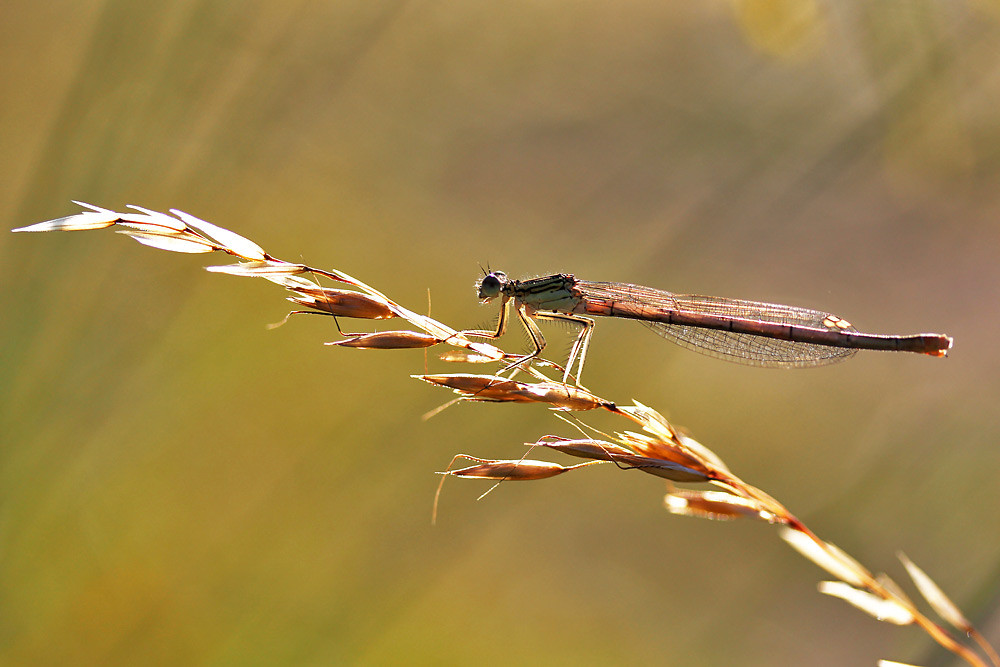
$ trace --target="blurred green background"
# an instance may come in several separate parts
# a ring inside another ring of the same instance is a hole
[[[894,553],[901,548],[940,583],[996,644],[1000,641],[1000,422],[1000,2],[733,0],[725,2],[308,2],[9,0],[0,5],[0,217],[8,229],[74,213],[73,198],[108,207],[179,208],[246,235],[280,258],[347,271],[424,313],[461,328],[487,324],[496,309],[477,305],[473,288],[481,263],[523,277],[560,271],[669,289],[789,303],[832,311],[875,333],[947,332],[957,340],[950,359],[867,353],[836,367],[788,372],[739,367],[673,347],[635,323],[600,321],[589,358],[586,384],[605,398],[651,404],[723,457],[738,475],[773,494],[815,530],[871,567],[905,579]],[[953,663],[918,630],[888,626],[814,590],[823,573],[782,544],[767,524],[706,522],[667,515],[661,481],[600,466],[533,484],[506,484],[476,503],[487,483],[449,479],[435,528],[429,518],[437,476],[455,453],[509,459],[544,433],[574,434],[542,408],[460,404],[425,422],[419,417],[451,396],[406,377],[424,370],[462,371],[420,351],[365,352],[321,346],[338,336],[326,318],[303,318],[268,332],[289,308],[277,286],[202,271],[226,258],[161,253],[106,232],[0,236],[0,663],[14,665],[503,665],[871,665],[880,657],[940,666]]]

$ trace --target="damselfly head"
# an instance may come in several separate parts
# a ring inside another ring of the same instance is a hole
[[[481,300],[488,301],[500,295],[508,281],[506,274],[499,271],[493,271],[484,276],[478,285],[478,295]]]

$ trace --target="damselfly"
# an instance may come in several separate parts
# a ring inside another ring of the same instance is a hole
[[[833,363],[851,356],[859,349],[914,352],[941,357],[952,347],[952,338],[943,334],[885,335],[861,333],[847,321],[830,313],[804,308],[752,301],[696,295],[681,295],[632,284],[578,280],[572,274],[559,274],[521,281],[509,279],[503,272],[495,271],[487,274],[478,284],[478,296],[484,303],[501,297],[501,309],[496,331],[476,330],[465,334],[496,338],[505,333],[510,303],[530,335],[535,349],[514,365],[520,365],[539,355],[545,347],[545,340],[534,320],[557,320],[572,323],[580,328],[566,364],[563,380],[567,381],[575,362],[578,368],[575,380],[579,383],[594,324],[589,316],[605,316],[639,320],[664,337],[679,345],[705,354],[748,365],[774,367],[806,367]]]

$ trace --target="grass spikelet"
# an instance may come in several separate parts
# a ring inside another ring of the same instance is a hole
[[[206,267],[206,271],[245,277],[258,277],[282,279],[289,276],[295,276],[307,272],[308,268],[303,265],[271,260],[272,261],[250,261],[227,265],[212,266]]]
[[[361,319],[381,320],[395,318],[395,314],[384,301],[355,291],[321,288],[314,290],[295,288],[296,296],[287,298],[292,302],[302,306],[333,315]]]
[[[502,481],[532,481],[550,478],[597,462],[583,463],[570,466],[565,466],[549,462],[526,459],[510,460],[498,460],[476,459],[468,456],[464,458],[481,462],[476,465],[456,470],[450,470],[440,473],[460,477],[470,477]]]
[[[524,383],[497,376],[470,374],[443,374],[411,376],[432,384],[453,389],[467,400],[496,402],[535,403],[546,404],[557,410],[572,411],[591,410],[599,408],[614,409],[614,404],[598,397],[583,389],[556,382]]]
[[[855,586],[863,587],[873,580],[871,573],[843,551],[829,543],[818,541],[810,534],[800,529],[793,527],[783,527],[778,533],[784,540],[801,554],[829,573],[842,581]]]
[[[840,581],[835,582],[825,581],[819,584],[818,588],[821,593],[842,599],[874,617],[878,620],[900,625],[908,625],[915,622],[915,618],[911,611],[894,599],[883,598]]]
[[[112,214],[93,212],[84,212],[11,230],[15,232],[78,231],[101,229],[114,225],[118,219],[118,214]]]
[[[220,244],[230,253],[248,260],[254,260],[263,261],[269,258],[262,248],[255,243],[240,235],[228,230],[176,209],[170,209],[172,213],[184,222],[187,226],[199,231]]]
[[[144,245],[158,249],[174,252],[197,254],[212,252],[219,249],[211,243],[197,237],[182,234],[146,232],[145,231],[122,230],[117,233],[125,235]]]
[[[757,519],[769,522],[775,522],[777,517],[760,502],[723,491],[673,490],[665,496],[664,501],[666,509],[673,514],[717,520],[731,520],[745,518]]]
[[[357,348],[358,349],[403,349],[426,348],[441,343],[439,339],[424,333],[408,331],[388,331],[358,335],[338,341],[324,343],[326,345]]]

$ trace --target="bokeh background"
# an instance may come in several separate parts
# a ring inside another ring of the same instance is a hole
[[[837,367],[787,372],[739,367],[676,348],[634,323],[599,322],[587,367],[587,385],[607,398],[651,404],[722,456],[737,474],[775,495],[819,533],[873,568],[906,579],[894,555],[901,549],[936,578],[995,644],[1000,642],[1000,422],[1000,5],[994,0],[739,0],[696,2],[421,2],[6,0],[0,7],[0,218],[8,229],[77,212],[71,198],[110,207],[180,208],[250,237],[279,257],[352,273],[409,306],[460,328],[488,325],[495,309],[478,305],[472,288],[482,263],[523,278],[552,272],[826,309],[876,333],[947,332],[957,341],[948,360],[865,352]],[[668,516],[660,479],[599,466],[531,485],[507,483],[477,503],[488,484],[452,479],[444,488],[437,527],[429,524],[435,486],[454,453],[512,459],[541,434],[574,432],[539,407],[466,404],[420,419],[451,396],[407,377],[425,369],[459,371],[420,351],[366,352],[321,346],[338,336],[326,318],[303,318],[269,332],[289,307],[273,284],[203,272],[228,258],[167,254],[107,232],[0,236],[0,662],[11,665],[502,665],[865,665],[886,657],[926,665],[954,664],[922,632],[883,624],[815,590],[824,575],[758,523],[719,523]],[[526,341],[513,332],[504,345],[520,350]]]

